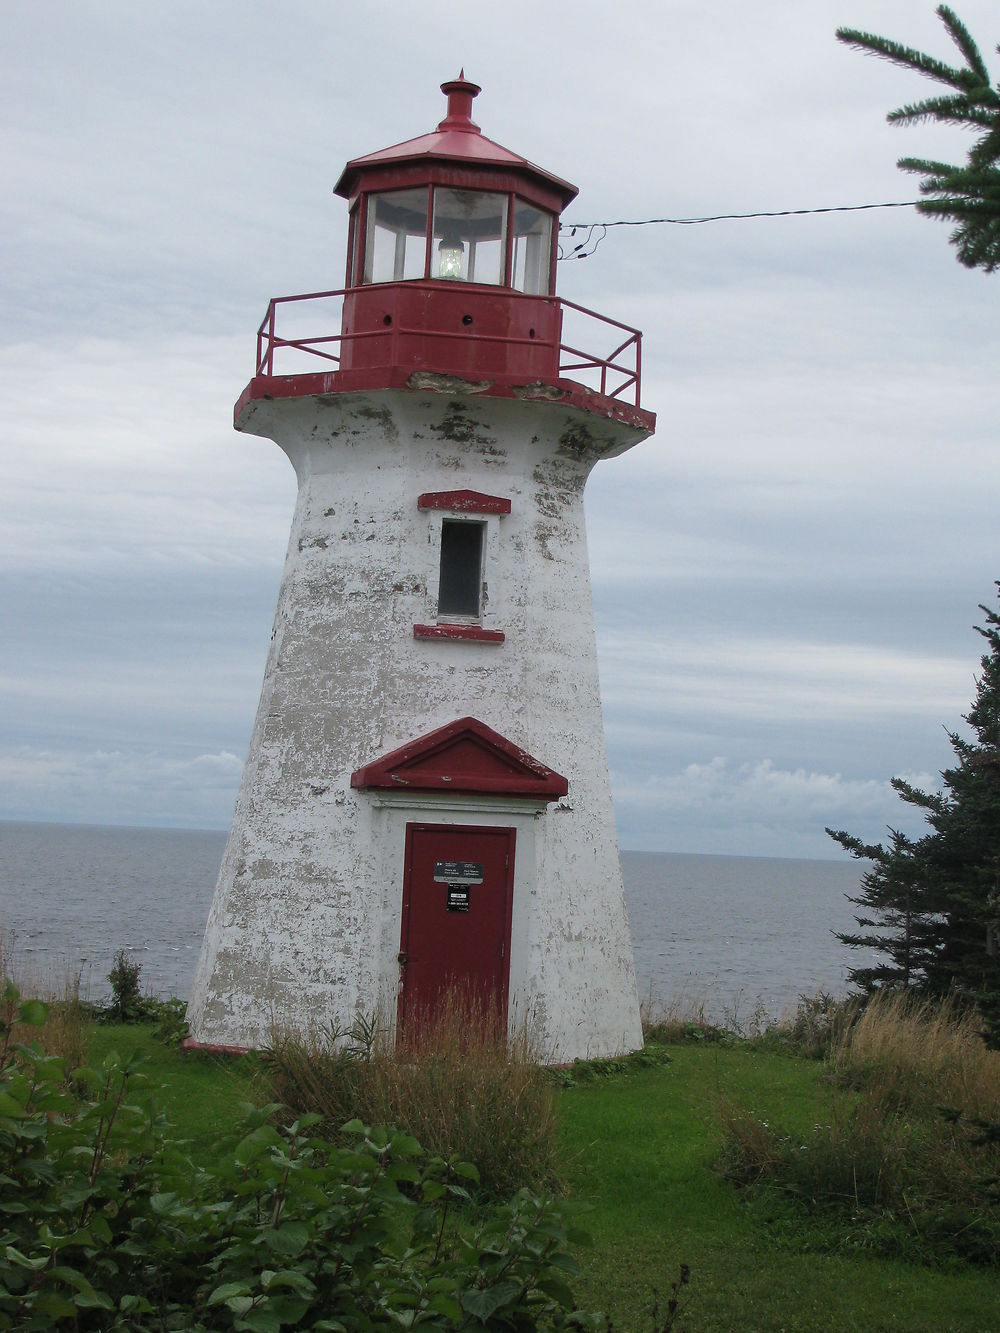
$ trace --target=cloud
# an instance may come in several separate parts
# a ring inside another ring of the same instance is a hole
[[[120,824],[153,824],[157,826],[227,827],[244,761],[229,751],[180,756],[149,749],[84,750],[48,749],[27,745],[0,751],[0,805],[11,818],[49,819],[74,822],[110,822]]]
[[[844,827],[870,841],[879,841],[888,825],[917,831],[923,819],[902,803],[887,781],[846,778],[840,774],[778,767],[769,757],[737,764],[717,755],[707,762],[688,764],[676,772],[653,775],[640,782],[618,771],[612,777],[622,845],[637,850],[662,848],[663,830],[669,830],[673,850],[694,850],[710,844],[716,852],[746,855],[768,855],[778,843],[784,855],[834,857],[834,844],[824,837],[824,826]],[[908,779],[922,789],[936,789],[937,781],[924,772]]]
[[[866,715],[941,713],[954,716],[969,699],[967,660],[911,654],[866,644],[715,635],[673,637],[650,625],[645,633],[634,631],[604,638],[601,657],[607,668],[603,696],[607,708],[619,712],[679,715],[711,711],[726,718],[764,718],[788,724],[824,717],[861,719]]]
[[[2,430],[8,503],[0,511],[0,561],[11,574],[71,568],[77,576],[117,570],[170,570],[274,563],[283,556],[295,492],[294,473],[284,456],[271,442],[238,435],[232,430],[232,403],[251,371],[252,338],[150,337],[136,344],[89,339],[55,351],[60,392],[52,394],[53,349],[28,344],[0,347],[0,389],[9,408]]]

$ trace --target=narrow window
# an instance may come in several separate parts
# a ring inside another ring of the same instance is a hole
[[[486,524],[479,522],[446,520],[442,521],[438,608],[438,614],[476,617],[480,616],[483,552]]]

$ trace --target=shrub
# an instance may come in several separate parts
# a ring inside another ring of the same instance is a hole
[[[913,1003],[904,994],[876,996],[836,1040],[830,1059],[831,1076],[847,1090],[836,1099],[827,1124],[816,1124],[808,1135],[794,1134],[745,1109],[729,1106],[722,1111],[726,1137],[722,1168],[740,1186],[769,1184],[801,1207],[824,1210],[834,1217],[842,1241],[924,1258],[953,1256],[988,1265],[1000,1265],[1000,1053],[987,1050],[977,1033],[977,1021],[945,1004]]]
[[[326,1133],[335,1135],[347,1119],[399,1125],[442,1158],[460,1157],[476,1164],[484,1194],[503,1198],[520,1187],[545,1188],[554,1185],[556,1153],[555,1087],[542,1066],[541,1055],[526,1023],[506,1038],[474,1003],[449,995],[401,1048],[395,1045],[387,1025],[377,1020],[356,1023],[349,1032],[333,1029],[320,1038],[304,1039],[288,1032],[274,1032],[263,1062],[271,1096],[299,1112],[319,1113]]]
[[[145,1095],[139,1061],[109,1056],[100,1068],[76,1071],[87,1092],[72,1096],[61,1061],[13,1041],[14,1025],[4,1017],[0,1026],[0,1174],[9,1183],[0,1197],[0,1326],[22,1329],[355,1330],[394,1326],[468,1330],[599,1328],[600,1319],[578,1312],[566,1278],[578,1270],[568,1247],[575,1238],[551,1202],[526,1192],[456,1228],[449,1216],[468,1199],[464,1182],[475,1179],[474,1167],[430,1156],[406,1133],[347,1125],[341,1147],[314,1136],[315,1115],[281,1127],[272,1123],[273,1106],[248,1110],[242,1123],[221,1140],[211,1166],[196,1166]],[[20,998],[10,982],[3,991],[4,1013],[29,1026],[44,1021],[44,1005]]]
[[[107,978],[112,988],[111,998],[104,1006],[96,1010],[95,1016],[99,1022],[116,1024],[143,1023],[154,1023],[156,1035],[167,1044],[179,1045],[188,1034],[185,1002],[175,998],[162,1000],[150,995],[142,995],[140,987],[141,965],[131,957],[125,949],[119,949]]]
[[[107,977],[112,989],[112,996],[104,1010],[106,1021],[124,1023],[138,1021],[146,1016],[140,986],[141,964],[134,960],[125,949],[118,949],[112,968]]]

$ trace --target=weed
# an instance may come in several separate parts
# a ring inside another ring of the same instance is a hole
[[[705,1013],[703,1001],[690,1002],[675,999],[664,1004],[653,999],[650,994],[642,1003],[640,1011],[644,1039],[647,1045],[673,1045],[689,1043],[709,1043],[733,1040],[735,1035],[726,1029],[710,1022]]]
[[[810,1059],[825,1059],[856,1023],[863,1010],[863,1003],[856,998],[838,999],[821,990],[811,996],[801,995],[794,1010],[775,1021],[766,1021],[750,1039],[756,1048],[791,1054]]]
[[[974,1011],[958,1008],[949,1001],[916,1000],[901,992],[884,992],[873,997],[851,1026],[842,1033],[832,1050],[832,1068],[841,1083],[863,1089],[885,1101],[928,1112],[940,1106],[961,1108],[965,1113],[988,1120],[1000,1120],[1000,1051],[988,1050],[980,1036],[981,1023]]]
[[[505,1197],[525,1184],[534,1187],[555,1183],[556,1091],[542,1066],[541,1054],[527,1024],[505,1037],[474,1003],[449,995],[403,1046],[395,1046],[389,1026],[375,1018],[358,1022],[347,1031],[333,1027],[320,1037],[306,1038],[275,1030],[263,1062],[270,1095],[297,1111],[317,1112],[322,1118],[325,1132],[334,1136],[349,1119],[399,1126],[442,1157],[459,1156],[476,1164],[484,1193]]]
[[[53,980],[43,986],[37,979],[28,982],[22,977],[9,982],[22,995],[33,1001],[43,1002],[45,1018],[32,1026],[31,1038],[45,1054],[58,1057],[71,1069],[83,1063],[86,1054],[89,1007],[80,997],[81,974],[67,972],[60,983]],[[0,932],[0,977],[13,978],[14,947],[12,938]],[[8,1013],[16,1041],[23,1041],[26,1035],[20,1028],[15,1014]]]
[[[554,1067],[551,1072],[561,1087],[567,1088],[601,1079],[610,1079],[633,1073],[639,1069],[668,1064],[672,1059],[664,1044],[648,1039],[643,1049],[615,1057],[596,1058],[591,1060],[577,1059],[571,1065]]]

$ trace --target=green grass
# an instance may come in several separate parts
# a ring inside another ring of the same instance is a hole
[[[90,1024],[89,1062],[96,1065],[112,1050],[127,1059],[134,1051],[144,1058],[142,1070],[153,1087],[161,1089],[157,1099],[171,1123],[181,1129],[192,1144],[192,1156],[201,1162],[210,1158],[220,1131],[235,1120],[241,1106],[248,1102],[260,1102],[257,1059],[253,1056],[237,1058],[182,1051],[178,1046],[165,1044],[155,1036],[153,1024]]]
[[[595,1239],[593,1249],[581,1255],[584,1273],[576,1288],[583,1305],[607,1311],[620,1333],[640,1333],[651,1328],[652,1290],[658,1287],[662,1305],[682,1261],[692,1269],[680,1326],[690,1330],[907,1330],[1000,1330],[1000,1283],[995,1275],[970,1269],[942,1272],[857,1254],[803,1253],[800,1235],[769,1224],[765,1209],[748,1207],[714,1167],[723,1144],[718,1107],[723,1098],[766,1111],[779,1107],[784,1124],[804,1129],[824,1115],[835,1093],[822,1081],[823,1067],[818,1063],[734,1046],[676,1046],[670,1065],[643,1069],[618,1081],[576,1087],[563,1092],[561,1115],[564,1150],[569,1158],[570,1197],[593,1205],[585,1223]]]
[[[941,1272],[856,1252],[824,1253],[809,1249],[810,1237],[788,1222],[788,1213],[748,1204],[715,1168],[724,1141],[718,1107],[727,1100],[766,1114],[779,1112],[782,1124],[803,1132],[829,1112],[833,1098],[851,1096],[830,1087],[819,1062],[723,1043],[671,1047],[671,1063],[631,1069],[562,1090],[559,1103],[560,1136],[569,1200],[591,1206],[579,1221],[594,1237],[593,1247],[578,1252],[584,1275],[573,1284],[582,1306],[606,1310],[617,1333],[649,1333],[654,1288],[660,1292],[661,1314],[682,1262],[691,1266],[691,1284],[682,1290],[683,1312],[674,1328],[690,1331],[805,1330],[995,1333],[1000,1329],[1000,1278],[965,1266]],[[159,1043],[148,1026],[91,1028],[91,1060],[114,1048],[125,1054],[136,1049],[149,1058],[144,1072],[164,1089],[162,1099],[169,1116],[208,1154],[215,1134],[257,1090],[254,1061],[196,1055]]]

